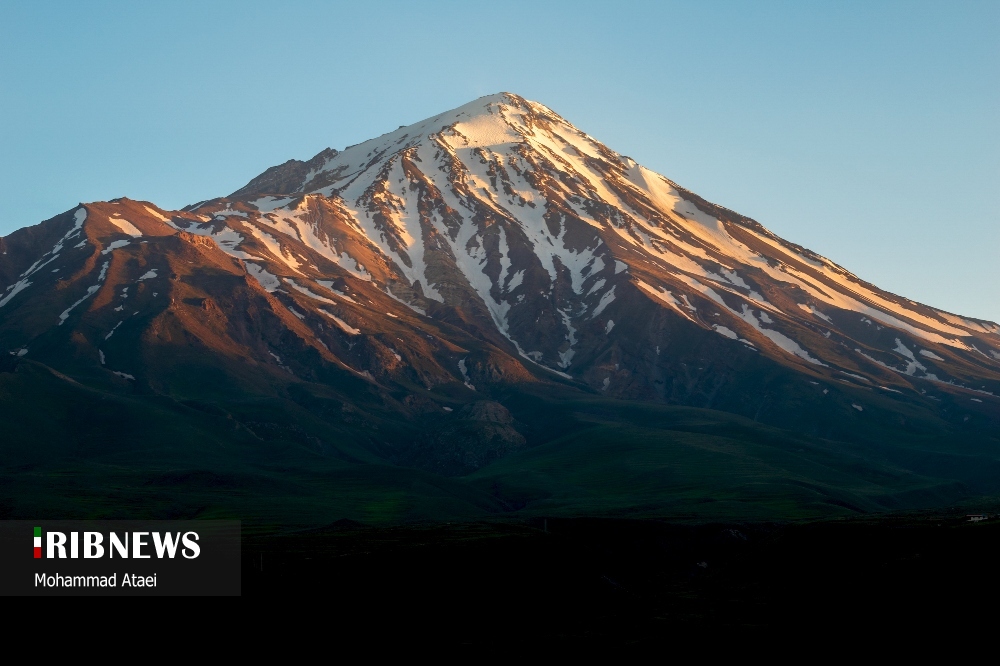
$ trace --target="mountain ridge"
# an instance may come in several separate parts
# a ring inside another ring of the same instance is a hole
[[[867,376],[882,369],[946,382],[909,348],[930,342],[996,360],[1000,353],[986,344],[986,352],[959,340],[980,333],[1000,347],[997,324],[952,315],[880,290],[816,253],[777,237],[757,221],[707,201],[603,146],[543,105],[501,92],[339,151],[327,148],[306,162],[293,160],[269,169],[229,197],[189,206],[184,231],[213,237],[232,257],[247,254],[235,248],[246,240],[231,242],[205,226],[250,215],[271,228],[308,243],[339,265],[355,263],[354,277],[369,278],[360,259],[343,250],[335,256],[329,248],[352,240],[369,265],[382,263],[387,293],[426,313],[430,301],[466,304],[489,313],[498,332],[511,341],[522,358],[564,375],[573,362],[581,308],[593,320],[615,301],[616,275],[636,273],[647,278],[628,281],[685,319],[757,350],[780,351],[818,367],[829,366],[800,340],[832,320],[822,307],[845,305],[871,327],[891,326],[909,337],[895,338],[895,346],[868,354],[856,344],[850,363],[838,358],[838,369]],[[776,308],[739,274],[740,262],[751,271],[762,268],[801,294],[796,305],[814,318],[796,338],[765,324],[775,312],[800,323],[803,318],[783,304]],[[327,217],[341,218],[339,237],[298,229],[299,217],[310,214],[308,198],[323,197]],[[507,317],[525,309],[550,329],[563,332],[563,340],[547,340],[541,350],[521,348],[537,338],[524,324],[512,333]],[[509,169],[523,151],[530,161],[560,160],[562,183],[542,184],[554,171],[540,168],[525,172],[515,193]],[[555,303],[533,302],[526,309],[503,292],[516,291],[528,270],[542,293],[548,288]],[[438,154],[437,172],[460,169],[458,178],[416,168],[429,144]],[[281,271],[299,273],[294,255],[285,255],[279,240],[270,256],[283,264]],[[524,215],[535,216],[528,237],[521,233],[520,247],[504,252],[508,237],[525,230]],[[387,175],[390,170],[411,182],[394,192]],[[510,256],[520,251],[524,268],[515,272]],[[419,190],[416,221],[407,197]],[[667,274],[643,271],[653,258]],[[941,359],[940,351],[925,348],[923,359]],[[479,229],[461,232],[468,214]],[[180,231],[160,210],[153,215]],[[250,263],[263,277],[276,274]],[[601,235],[610,228],[619,238]],[[845,293],[826,293],[831,286]],[[545,243],[555,250],[538,250]]]

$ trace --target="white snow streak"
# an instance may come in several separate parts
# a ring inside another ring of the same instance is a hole
[[[724,326],[718,325],[713,325],[713,329],[720,334],[728,338],[735,340],[739,337],[737,333],[728,328]]]
[[[319,295],[313,292],[306,287],[299,285],[292,279],[288,278],[284,278],[285,282],[291,286],[294,289],[314,300],[327,304],[336,305],[336,302],[332,300]]]
[[[353,336],[359,335],[361,331],[359,329],[352,327],[341,319],[324,309],[320,308],[319,311],[334,321],[334,323],[346,333]]]
[[[124,321],[119,321],[111,330],[105,337],[105,341],[106,340],[110,339],[119,326],[120,327],[123,322]]]
[[[100,288],[105,278],[109,262],[106,260],[102,267],[99,275],[97,284],[89,287],[85,295],[71,305],[64,312],[59,315],[59,325],[61,326],[68,318],[71,311],[86,300],[95,294]]]
[[[470,383],[466,366],[465,359],[458,360],[458,366],[463,378],[463,382],[466,387],[472,390],[475,390],[475,386]]]
[[[126,246],[130,244],[130,240],[117,240],[109,244],[100,254],[105,255],[115,250]]]
[[[139,237],[143,236],[142,232],[129,221],[125,219],[112,216],[108,220],[122,232],[133,237]]]
[[[320,280],[316,280],[316,283],[324,287],[339,297],[349,302],[353,303],[357,303],[351,296],[342,292],[338,290],[333,287],[334,281]]]

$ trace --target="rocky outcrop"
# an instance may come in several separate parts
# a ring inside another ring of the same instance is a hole
[[[337,150],[327,148],[306,162],[292,159],[282,164],[268,169],[263,173],[253,179],[246,185],[230,195],[230,198],[249,197],[264,194],[286,194],[300,191],[305,184],[307,176],[312,172],[320,168],[329,160],[337,155]]]

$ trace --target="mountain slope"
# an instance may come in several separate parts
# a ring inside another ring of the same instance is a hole
[[[757,223],[705,201],[585,135],[544,106],[502,93],[338,152],[325,150],[282,181],[281,198],[268,195],[266,173],[228,199],[201,204],[195,212],[269,232],[292,254],[273,257],[278,275],[301,273],[296,240],[364,278],[369,276],[422,313],[459,309],[464,321],[477,321],[477,335],[508,338],[521,358],[618,396],[713,404],[714,382],[723,374],[713,368],[710,382],[688,363],[660,358],[661,351],[695,335],[707,358],[729,357],[744,365],[756,353],[807,374],[909,393],[965,388],[970,402],[981,391],[996,395],[1000,376],[1000,326],[955,316],[879,290],[820,256],[778,238]],[[704,341],[703,331],[713,331],[722,340]],[[257,230],[229,224],[236,232]]]

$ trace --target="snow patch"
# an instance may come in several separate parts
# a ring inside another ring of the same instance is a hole
[[[358,303],[352,297],[338,290],[333,287],[334,281],[320,280],[316,280],[316,283],[326,288],[341,298],[352,303]]]
[[[161,221],[172,225],[171,219],[163,215],[154,209],[148,206],[144,206],[145,210],[151,215]]]
[[[224,220],[226,217],[233,216],[248,218],[249,216],[247,212],[243,211],[238,211],[228,208],[215,212],[215,219],[220,220]]]
[[[126,246],[130,244],[130,240],[117,240],[109,244],[100,254],[105,255],[115,250]]]
[[[307,288],[296,283],[295,280],[288,278],[284,278],[284,281],[294,289],[304,294],[310,298],[326,304],[336,305],[336,302],[332,300],[319,295],[313,292]]]
[[[253,277],[268,293],[272,293],[280,287],[280,280],[273,274],[269,272],[262,267],[253,263],[245,262],[247,273]]]
[[[87,209],[81,206],[74,214],[74,225],[64,237],[64,240],[71,238],[78,234],[82,228],[87,216]]]
[[[0,300],[0,307],[4,306],[19,293],[31,285],[32,283],[26,279],[23,279],[8,288],[9,293]]]
[[[742,314],[738,314],[742,319],[753,326],[779,348],[788,353],[803,359],[810,363],[825,367],[829,367],[825,363],[813,357],[795,341],[776,330],[764,328],[757,320],[749,306],[745,304],[742,307]]]
[[[124,321],[119,321],[111,330],[105,337],[105,340],[109,340],[117,329],[123,322]]]
[[[107,260],[102,267],[99,275],[97,284],[91,286],[83,296],[63,312],[59,316],[59,325],[61,326],[68,318],[71,311],[86,300],[95,294],[100,288],[106,276],[107,271],[109,264]]]
[[[278,197],[268,196],[248,203],[256,207],[261,214],[265,214],[276,210],[285,206],[293,201],[295,197]]]
[[[359,329],[352,327],[341,319],[324,309],[320,308],[319,311],[334,321],[340,329],[341,328],[346,334],[354,336],[358,335],[362,332]]]
[[[798,303],[798,307],[808,312],[829,323],[832,323],[832,319],[828,316],[820,311],[816,308],[810,305]]]
[[[598,304],[591,315],[591,319],[596,317],[609,305],[615,300],[615,286],[613,285],[608,291],[603,294]]]
[[[681,309],[682,303],[674,297],[673,293],[661,287],[655,288],[641,280],[637,280],[637,283],[640,288],[664,303],[687,320],[694,322],[695,321],[688,313]],[[686,308],[692,309],[689,303],[685,300]]]
[[[853,378],[863,381],[867,383],[872,383],[870,380],[862,376],[844,371],[839,371],[840,373]]]
[[[713,325],[713,329],[718,333],[728,338],[735,340],[739,337],[737,333],[728,328],[724,326],[718,325]]]
[[[110,217],[109,221],[118,228],[121,232],[134,237],[139,237],[143,236],[142,232],[126,219],[114,217]]]
[[[350,273],[356,278],[371,282],[372,278],[371,274],[367,271],[363,265],[345,252],[341,252],[335,259],[339,266]],[[350,265],[353,263],[353,267]]]
[[[463,378],[463,382],[466,387],[472,390],[475,390],[475,386],[470,383],[466,366],[465,359],[458,360],[458,366]]]
[[[899,338],[895,338],[896,347],[893,349],[908,359],[907,368],[902,372],[905,374],[913,377],[918,369],[926,372],[927,368],[914,358],[914,354],[902,342]]]
[[[563,323],[567,330],[566,340],[568,344],[567,350],[559,352],[560,359],[559,366],[566,370],[569,367],[575,354],[575,350],[573,348],[577,341],[575,328],[572,324],[569,314],[563,310],[557,310],[562,317]],[[609,328],[606,332],[611,332]]]
[[[518,271],[511,276],[507,284],[506,289],[507,292],[510,292],[514,290],[522,284],[523,279],[525,271],[523,270]]]

